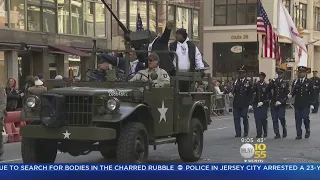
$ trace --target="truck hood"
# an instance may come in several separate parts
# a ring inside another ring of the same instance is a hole
[[[66,87],[62,88],[56,88],[52,89],[47,93],[51,93],[65,95],[88,95],[92,96],[93,95],[97,95],[104,94],[112,96],[117,96],[117,94],[120,94],[120,96],[127,96],[125,95],[126,93],[128,97],[128,94],[133,90],[138,90],[140,89],[132,88],[134,89],[126,88],[101,88],[83,87]]]

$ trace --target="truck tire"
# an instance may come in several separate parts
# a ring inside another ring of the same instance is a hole
[[[120,136],[118,140],[117,151],[117,159],[119,163],[136,163],[140,164],[142,163],[146,163],[148,157],[149,145],[148,138],[148,134],[145,127],[142,123],[136,122],[131,122],[126,124],[123,128],[120,133]]]
[[[114,159],[116,158],[116,154],[117,148],[116,143],[102,142],[104,141],[100,142],[99,143],[99,150],[102,156],[106,159]]]
[[[23,138],[21,142],[21,149],[22,159],[24,163],[54,163],[57,155],[57,142],[50,140],[47,141],[43,140],[36,139],[30,138]]]
[[[199,120],[196,118],[192,118],[190,123],[190,127],[189,133],[185,134],[181,134],[177,136],[178,149],[179,155],[182,161],[187,162],[194,162],[198,161],[201,157],[203,148],[203,131],[204,133],[203,127]]]

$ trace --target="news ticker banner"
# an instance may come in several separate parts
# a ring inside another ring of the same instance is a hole
[[[54,180],[69,180],[74,177],[78,180],[84,180],[117,179],[117,180],[126,179],[134,180],[149,179],[155,180],[186,179],[194,180],[197,178],[201,178],[201,180],[209,179],[238,180],[245,180],[257,178],[260,180],[282,180],[286,179],[295,180],[320,180],[320,164],[144,164],[140,165],[100,164],[41,164],[37,165],[29,164],[0,164],[0,178],[7,178],[7,180],[35,180],[39,179]]]

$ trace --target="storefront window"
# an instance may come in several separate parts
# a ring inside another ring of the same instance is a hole
[[[28,12],[27,10],[28,18],[28,30],[31,31],[41,31],[41,21],[40,6],[28,6]]]
[[[78,56],[73,55],[69,55],[69,77],[75,78],[75,79],[79,80],[81,79],[80,62],[80,57]]]
[[[0,0],[0,28],[7,27],[8,25],[7,10],[6,1],[4,0]]]
[[[11,28],[18,29],[25,29],[25,25],[24,22],[25,18],[25,14],[24,9],[25,11],[25,4],[24,6],[25,1],[23,0],[11,0],[10,3],[10,20]]]
[[[84,25],[85,35],[90,36],[94,36],[94,2],[86,1],[85,4],[85,14]]]
[[[192,26],[191,19],[191,10],[186,8],[178,7],[176,9],[176,27],[178,28],[182,28],[186,29],[189,34],[191,33]]]
[[[70,0],[61,0],[63,1],[58,1],[58,31],[59,33],[70,34]]]
[[[56,10],[55,9],[47,8],[43,8],[43,31],[46,32],[52,32],[52,33],[56,32],[56,12],[55,14]]]
[[[72,34],[77,35],[83,35],[83,4],[82,0],[71,0],[71,9],[72,15],[71,13],[72,19],[71,23],[72,25]]]
[[[199,37],[199,11],[193,11],[193,39],[198,39]]]
[[[157,32],[157,17],[156,19],[157,15],[156,17],[157,13],[157,6],[156,2],[150,2],[149,11],[149,29],[152,31]]]
[[[307,14],[307,4],[299,3],[299,5],[294,7],[295,9],[295,14],[294,18],[296,26],[301,26],[305,29],[306,28]]]
[[[147,22],[147,17],[146,12],[147,14],[146,6],[147,6],[146,2],[140,1],[130,0],[130,15],[129,17],[130,21],[130,25],[129,29],[133,31],[136,31],[137,26],[137,16],[139,12],[141,17],[141,18],[144,28],[146,28]]]
[[[4,56],[4,52],[2,51],[0,51],[0,84],[5,85],[6,85],[7,78],[7,74],[6,72],[7,70],[5,66]]]
[[[106,29],[105,12],[105,8],[104,4],[96,3],[95,8],[95,36],[100,37],[105,37],[106,35]]]

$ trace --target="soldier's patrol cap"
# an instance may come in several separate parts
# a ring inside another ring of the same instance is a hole
[[[244,66],[244,65],[238,69],[238,72],[246,72],[247,71]]]
[[[299,72],[306,72],[307,71],[307,67],[301,66],[299,66],[298,69]]]
[[[160,60],[159,56],[155,53],[151,53],[147,58],[149,61],[149,59],[157,61],[161,61]]]
[[[266,74],[264,72],[260,72],[259,75],[260,76],[266,77]]]

